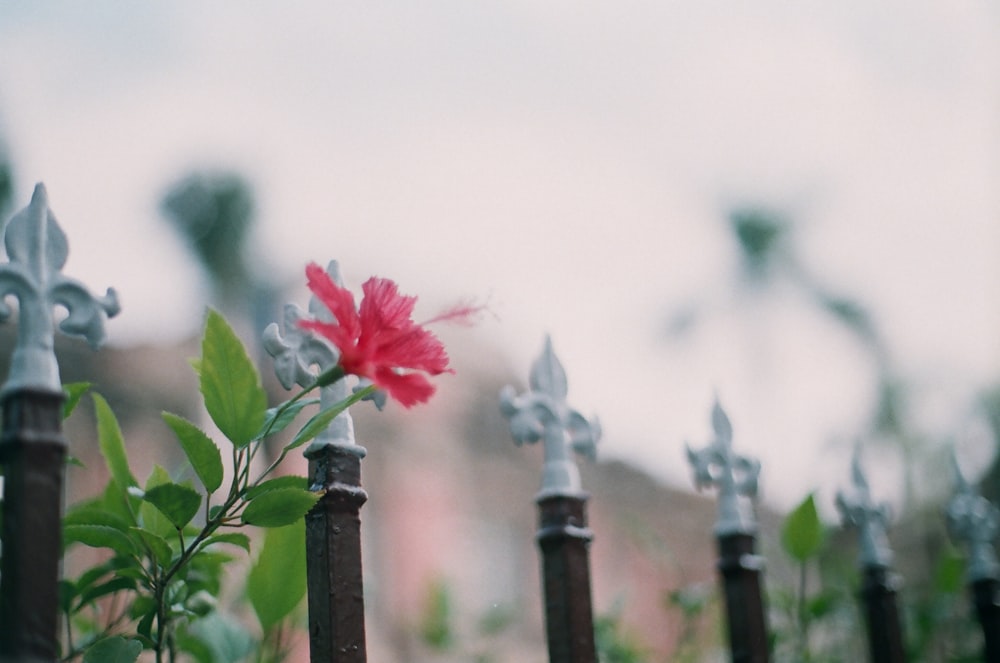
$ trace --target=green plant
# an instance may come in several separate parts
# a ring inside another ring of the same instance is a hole
[[[100,449],[111,477],[101,494],[71,506],[65,515],[63,537],[66,548],[82,545],[105,551],[101,560],[61,583],[61,603],[66,625],[64,660],[132,662],[145,650],[151,650],[157,663],[176,660],[182,652],[202,663],[242,660],[254,649],[259,660],[280,660],[287,644],[282,637],[285,620],[293,613],[305,593],[303,517],[321,496],[308,490],[304,477],[274,475],[288,453],[310,441],[345,409],[374,391],[370,386],[313,415],[262,471],[252,468],[265,439],[288,428],[305,409],[320,402],[307,394],[344,376],[338,367],[322,375],[309,387],[269,410],[258,372],[234,332],[218,312],[208,312],[199,359],[194,361],[206,412],[227,443],[229,472],[225,472],[222,448],[199,425],[175,414],[163,413],[164,422],[171,428],[197,482],[177,479],[157,465],[141,485],[132,474],[120,426],[105,399],[93,393]],[[252,539],[245,531],[250,525],[269,529],[248,576],[246,592],[263,634],[256,644],[246,629],[216,611],[227,570],[251,551]],[[72,411],[88,387],[78,384],[68,388],[66,414]]]

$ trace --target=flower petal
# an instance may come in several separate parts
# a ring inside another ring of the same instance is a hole
[[[424,375],[417,373],[407,373],[401,374],[387,367],[380,366],[373,377],[373,381],[380,389],[384,389],[391,397],[407,408],[417,404],[427,402],[435,392],[435,388]]]

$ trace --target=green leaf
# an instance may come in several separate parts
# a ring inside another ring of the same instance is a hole
[[[203,498],[198,492],[187,486],[173,483],[165,483],[151,488],[146,491],[143,499],[154,506],[178,529],[182,528],[197,514]]]
[[[150,502],[146,501],[139,501],[139,510],[142,528],[155,534],[165,539],[175,537],[177,528],[165,515]],[[146,481],[144,490],[149,491],[157,486],[172,483],[168,472],[159,465],[155,465]]]
[[[302,490],[308,489],[308,482],[305,477],[293,475],[286,475],[267,480],[256,486],[252,486],[246,491],[244,496],[247,501],[251,501],[260,495],[264,493],[283,488],[296,488]]]
[[[268,530],[259,557],[247,576],[247,595],[264,631],[268,631],[289,615],[301,601],[306,591],[305,523],[301,519],[293,524]]]
[[[85,504],[71,507],[64,516],[63,525],[105,525],[126,533],[131,524],[119,515],[115,513],[91,504]]]
[[[210,650],[212,656],[209,660],[215,663],[234,663],[245,660],[252,655],[257,647],[253,636],[237,619],[215,612],[193,622],[187,630],[190,637],[195,638],[206,648]],[[182,641],[182,646],[191,651],[187,642]]]
[[[142,644],[137,640],[127,639],[121,636],[114,636],[100,641],[88,648],[83,658],[83,663],[134,663],[142,651]]]
[[[363,391],[358,391],[339,403],[316,414],[309,420],[284,449],[286,452],[294,449],[310,441],[327,429],[335,418],[364,397],[367,392]]]
[[[303,399],[290,404],[284,409],[280,406],[268,409],[266,413],[266,417],[261,429],[256,436],[257,440],[268,435],[277,434],[286,428],[298,415],[304,408],[319,403],[319,399]]]
[[[84,394],[91,388],[92,384],[88,382],[79,382],[77,383],[69,383],[63,385],[63,391],[65,395],[65,399],[63,403],[62,414],[63,420],[67,419],[75,409]]]
[[[84,606],[91,603],[100,598],[108,595],[123,591],[135,591],[135,581],[127,577],[116,577],[102,584],[96,585],[81,593],[79,601],[79,606]]]
[[[219,430],[239,448],[248,445],[255,437],[263,423],[267,406],[267,400],[257,370],[250,360],[244,347],[230,326],[218,312],[209,309],[202,345],[202,356],[200,364],[200,385],[207,411]]]
[[[319,494],[297,488],[282,488],[266,492],[253,499],[245,508],[242,515],[243,523],[264,527],[280,527],[292,524],[302,519],[305,515],[320,498]]]
[[[126,491],[128,487],[138,485],[129,467],[124,441],[118,422],[104,398],[95,392],[92,396],[94,403],[98,429],[98,439],[100,450],[105,459],[109,471],[115,482],[121,491]]]
[[[198,426],[184,418],[170,413],[164,412],[162,416],[164,420],[176,435],[190,463],[209,494],[217,490],[222,484],[224,472],[220,451],[213,441]]]
[[[824,538],[824,530],[816,508],[814,494],[810,493],[803,502],[798,505],[786,519],[783,526],[781,536],[783,548],[794,559],[799,562],[804,562],[818,553],[822,546]]]
[[[109,548],[122,555],[134,556],[137,552],[133,543],[126,534],[114,528],[102,525],[70,525],[63,528],[63,534],[64,544],[67,545],[78,542],[88,546],[100,548]]]
[[[236,532],[226,532],[228,533],[214,534],[207,538],[201,545],[200,550],[210,545],[221,543],[234,545],[243,548],[248,554],[250,551],[251,543],[249,537],[244,534]]]
[[[160,568],[167,568],[171,563],[173,556],[170,546],[166,539],[150,531],[139,528],[130,528],[129,532],[132,536],[133,540],[138,540],[145,548],[151,552],[153,558]]]

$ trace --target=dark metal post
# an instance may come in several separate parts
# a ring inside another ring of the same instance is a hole
[[[545,617],[550,661],[554,663],[585,663],[597,661],[594,636],[588,547],[594,535],[587,527],[585,508],[587,496],[548,496],[537,499],[540,520],[537,539],[542,555]]]
[[[957,543],[964,544],[968,551],[966,578],[973,605],[984,635],[983,660],[989,663],[1000,663],[1000,562],[997,558],[993,543],[1000,528],[1000,510],[979,494],[965,478],[954,453],[952,457],[956,485],[955,494],[947,508],[947,523],[950,534]]]
[[[976,613],[984,635],[984,655],[983,660],[987,663],[1000,663],[1000,580],[993,578],[986,578],[972,583],[970,588]]]
[[[19,303],[18,336],[7,379],[0,393],[4,417],[0,434],[0,461],[4,466],[4,499],[0,575],[0,663],[47,663],[58,660],[58,586],[61,551],[61,522],[66,444],[61,432],[63,394],[54,350],[54,306],[61,306],[67,313],[58,326],[65,333],[86,338],[95,349],[104,341],[104,320],[119,313],[116,294],[110,288],[104,297],[95,297],[79,282],[60,273],[68,256],[68,243],[49,206],[45,186],[37,184],[30,203],[5,225],[3,239],[10,262],[0,266],[0,323],[12,312],[3,300],[12,295]]]
[[[306,559],[311,663],[365,663],[367,658],[363,587],[360,511],[368,496],[361,486],[361,461],[367,451],[355,443],[352,417],[344,410],[307,448],[305,455],[309,462],[310,491],[323,491],[323,495],[306,516]],[[284,336],[274,323],[264,330],[264,349],[275,358],[276,375],[287,390],[297,384],[307,388],[316,381],[313,366],[321,373],[336,367],[338,358],[335,348],[298,325],[304,314],[294,303],[285,307]],[[344,379],[319,389],[321,408],[334,407],[352,394]],[[316,318],[332,320],[332,314],[313,296],[309,310]],[[326,270],[333,280],[341,283],[337,263],[333,260]]]
[[[866,628],[869,644],[870,660],[874,663],[904,663],[907,659],[897,601],[898,576],[885,567],[869,566],[863,569],[863,584],[860,592],[864,609]]]
[[[688,458],[694,469],[696,485],[700,488],[714,486],[718,488],[718,517],[714,528],[719,550],[718,567],[724,590],[731,658],[734,663],[767,663],[771,658],[762,579],[764,559],[755,553],[756,520],[749,499],[756,495],[760,464],[757,460],[735,454],[732,448],[732,425],[717,400],[711,413],[715,439],[707,448],[697,452],[688,447]]]
[[[0,662],[58,661],[58,586],[61,552],[61,524],[66,444],[61,431],[63,392],[18,390],[3,397],[3,422],[0,440],[0,462],[4,467],[4,488],[2,546],[2,567],[0,571]]]
[[[734,663],[763,663],[769,660],[769,647],[765,605],[762,589],[763,558],[755,553],[755,537],[745,534],[732,534],[718,537],[719,557],[718,568],[723,580],[731,654]]]
[[[593,458],[601,432],[597,421],[589,421],[566,404],[568,387],[565,371],[553,352],[550,339],[546,338],[542,354],[532,365],[527,392],[519,396],[511,386],[501,392],[501,412],[509,421],[515,444],[545,442],[542,487],[536,499],[539,511],[539,527],[537,539],[541,554],[545,616],[550,663],[597,663],[593,621],[588,550],[593,534],[587,526],[585,507],[587,496],[581,489],[579,471],[572,456],[574,452]]]
[[[838,492],[836,502],[844,524],[857,529],[859,533],[859,564],[863,577],[860,595],[869,644],[870,660],[874,663],[904,663],[907,659],[901,622],[896,597],[900,578],[891,571],[893,556],[886,533],[889,517],[888,507],[884,504],[876,504],[871,497],[869,486],[860,462],[860,447],[855,447],[852,465],[853,495],[849,496],[842,492]]]
[[[325,494],[306,516],[306,542],[310,647],[310,663],[364,663],[366,659],[366,643],[361,551],[360,510],[368,496],[360,484],[361,454],[341,447],[327,445],[307,452],[312,490],[324,490]]]

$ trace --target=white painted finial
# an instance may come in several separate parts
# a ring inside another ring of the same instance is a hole
[[[284,336],[280,332],[277,323],[272,323],[263,331],[263,347],[274,358],[276,375],[284,387],[289,390],[295,385],[308,387],[314,384],[318,375],[336,366],[339,356],[338,350],[324,339],[301,327],[298,322],[306,317],[301,308],[294,304],[286,304],[284,312]],[[367,451],[355,442],[352,416],[346,410],[333,419],[328,428],[314,438],[304,453],[308,456],[327,446],[333,446],[350,451],[363,457]],[[350,396],[351,390],[346,379],[342,379],[320,389],[320,407],[325,408],[333,406]],[[315,296],[310,299],[309,313],[315,318],[333,322],[335,318]],[[326,272],[336,284],[342,285],[337,261],[330,261]]]
[[[686,445],[687,457],[694,470],[696,486],[700,489],[715,486],[718,490],[718,515],[714,530],[717,536],[736,534],[756,534],[757,526],[753,511],[752,498],[756,497],[761,466],[759,461],[753,458],[734,454],[732,447],[732,425],[716,397],[712,411],[712,421],[715,439],[708,447],[696,452]]]
[[[533,443],[543,440],[544,446],[543,478],[540,496],[579,496],[582,492],[579,470],[572,456],[572,451],[592,459],[596,456],[596,446],[601,436],[601,428],[596,418],[588,421],[583,415],[566,404],[568,389],[565,371],[553,351],[551,339],[546,336],[542,353],[532,366],[529,378],[529,391],[519,396],[511,385],[506,387],[500,393],[500,412],[508,419],[512,436],[516,444]]]
[[[9,296],[16,297],[19,305],[18,341],[12,357],[9,376],[3,388],[4,393],[20,389],[61,390],[58,366],[54,353],[55,307],[63,307],[68,314],[59,324],[59,329],[68,335],[84,337],[95,350],[105,339],[104,323],[107,318],[114,317],[120,310],[116,292],[109,288],[104,297],[94,297],[81,283],[62,274],[68,255],[68,242],[49,207],[46,189],[40,182],[35,187],[31,202],[11,219],[4,229],[4,242],[9,262],[0,266],[0,323],[9,318],[12,312],[4,300]]]
[[[964,476],[960,467],[955,449],[952,448],[952,461],[955,478],[955,494],[947,508],[947,522],[950,535],[957,542],[964,544],[968,550],[968,559],[966,577],[970,583],[987,579],[1000,580],[1000,566],[993,543],[997,536],[1000,525],[1000,511],[977,492]]]
[[[861,465],[860,443],[855,446],[852,461],[852,481],[854,488],[853,495],[848,495],[842,491],[838,491],[835,501],[844,525],[858,528],[859,534],[859,564],[866,568],[889,568],[893,559],[893,554],[888,542],[886,531],[890,518],[889,506],[885,503],[876,503],[872,500],[868,482]]]

